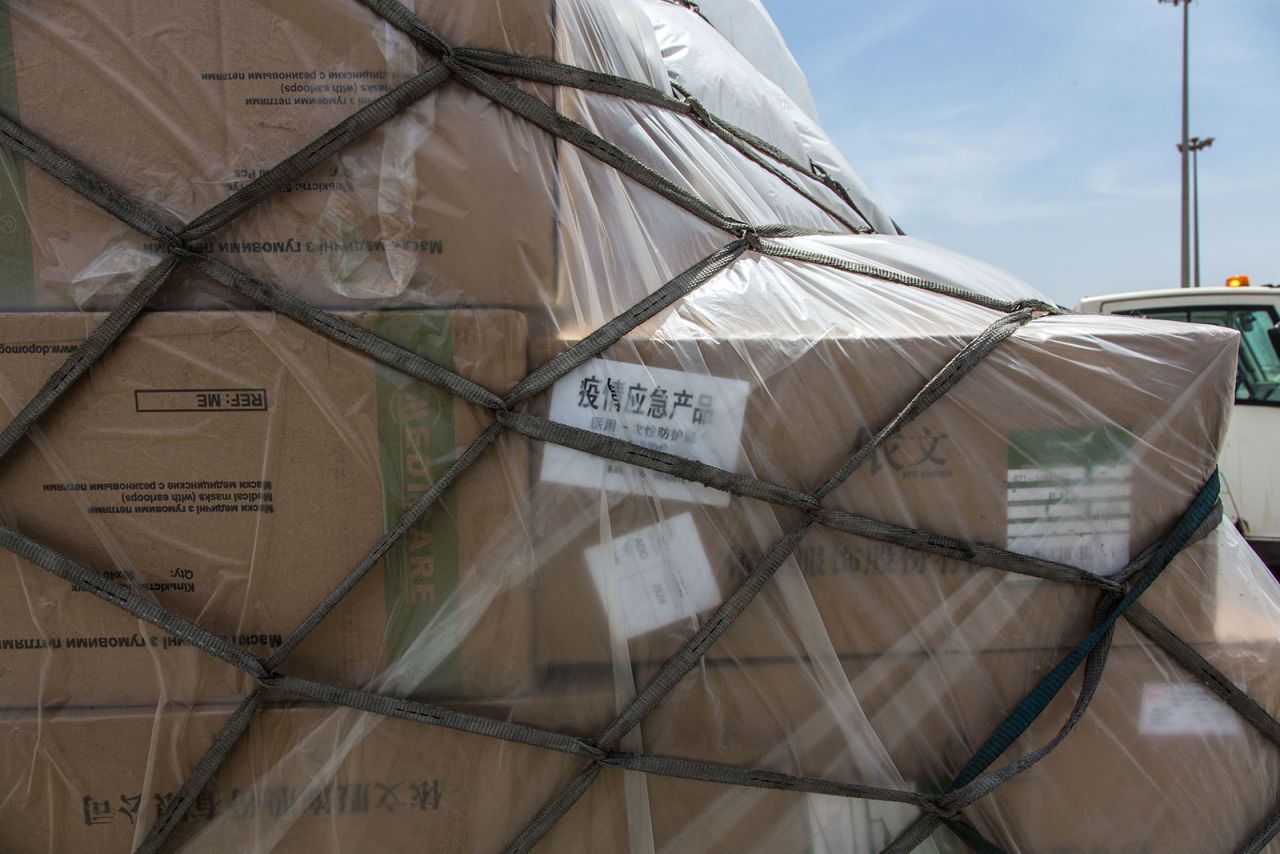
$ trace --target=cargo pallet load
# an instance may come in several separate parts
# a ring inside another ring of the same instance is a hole
[[[902,235],[821,131],[803,78],[757,0],[417,0],[74,0],[0,3],[0,529],[0,851],[78,851],[855,851],[1166,852],[1265,851],[1280,827],[1280,600],[1272,579],[1222,516],[1215,465],[1231,398],[1238,340],[1223,328],[1067,313],[1009,275]]]

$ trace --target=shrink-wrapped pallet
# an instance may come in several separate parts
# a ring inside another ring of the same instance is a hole
[[[1272,842],[1280,777],[1280,601],[1272,579],[1221,514],[1216,471],[1237,362],[1235,333],[1212,327],[1070,314],[1009,274],[902,234],[822,130],[802,75],[759,3],[643,0],[87,2],[0,5],[0,494],[0,848],[13,852],[483,850],[620,851],[1258,851]]]

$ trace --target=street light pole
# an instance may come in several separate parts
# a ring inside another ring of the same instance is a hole
[[[1197,288],[1201,286],[1200,267],[1199,213],[1198,200],[1198,152],[1203,149],[1212,146],[1215,137],[1207,137],[1203,139],[1192,136],[1187,144],[1192,156],[1194,226],[1194,284]],[[1178,146],[1181,151],[1183,146]]]
[[[1180,3],[1183,7],[1183,50],[1182,73],[1182,141],[1179,147],[1181,154],[1181,287],[1186,288],[1191,286],[1190,229],[1189,168],[1188,71],[1188,43],[1189,7],[1191,0],[1157,0],[1161,3],[1172,3],[1176,8]]]

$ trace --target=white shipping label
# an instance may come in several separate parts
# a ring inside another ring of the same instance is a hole
[[[738,468],[745,406],[751,388],[747,382],[595,358],[559,380],[552,389],[550,418],[555,421],[731,471]],[[544,481],[714,505],[728,506],[731,495],[668,475],[548,444],[545,448],[540,476]]]
[[[1194,683],[1145,683],[1143,689],[1140,717],[1140,733],[1152,735],[1243,735],[1243,722],[1239,715],[1224,702],[1205,687]]]
[[[1102,576],[1123,569],[1130,557],[1130,503],[1133,475],[1129,443],[1132,437],[1117,428],[1070,428],[1066,429],[1017,431],[1011,434],[1007,475],[1007,547],[1013,551],[1084,568]]]
[[[632,638],[681,621],[720,604],[721,595],[691,514],[686,513],[631,533],[615,537],[612,542],[594,546],[584,553],[599,596],[608,611],[611,602],[621,608],[626,637]]]

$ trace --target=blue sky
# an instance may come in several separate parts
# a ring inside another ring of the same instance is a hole
[[[824,125],[875,195],[909,233],[1005,267],[1067,305],[1087,294],[1178,285],[1181,9],[1152,0],[976,0],[962,4],[949,0],[764,0],[810,82]],[[1280,282],[1280,0],[1199,0],[1191,6],[1191,134],[1217,138],[1200,156],[1201,279],[1204,285],[1221,284],[1227,276],[1245,272],[1256,282]]]

